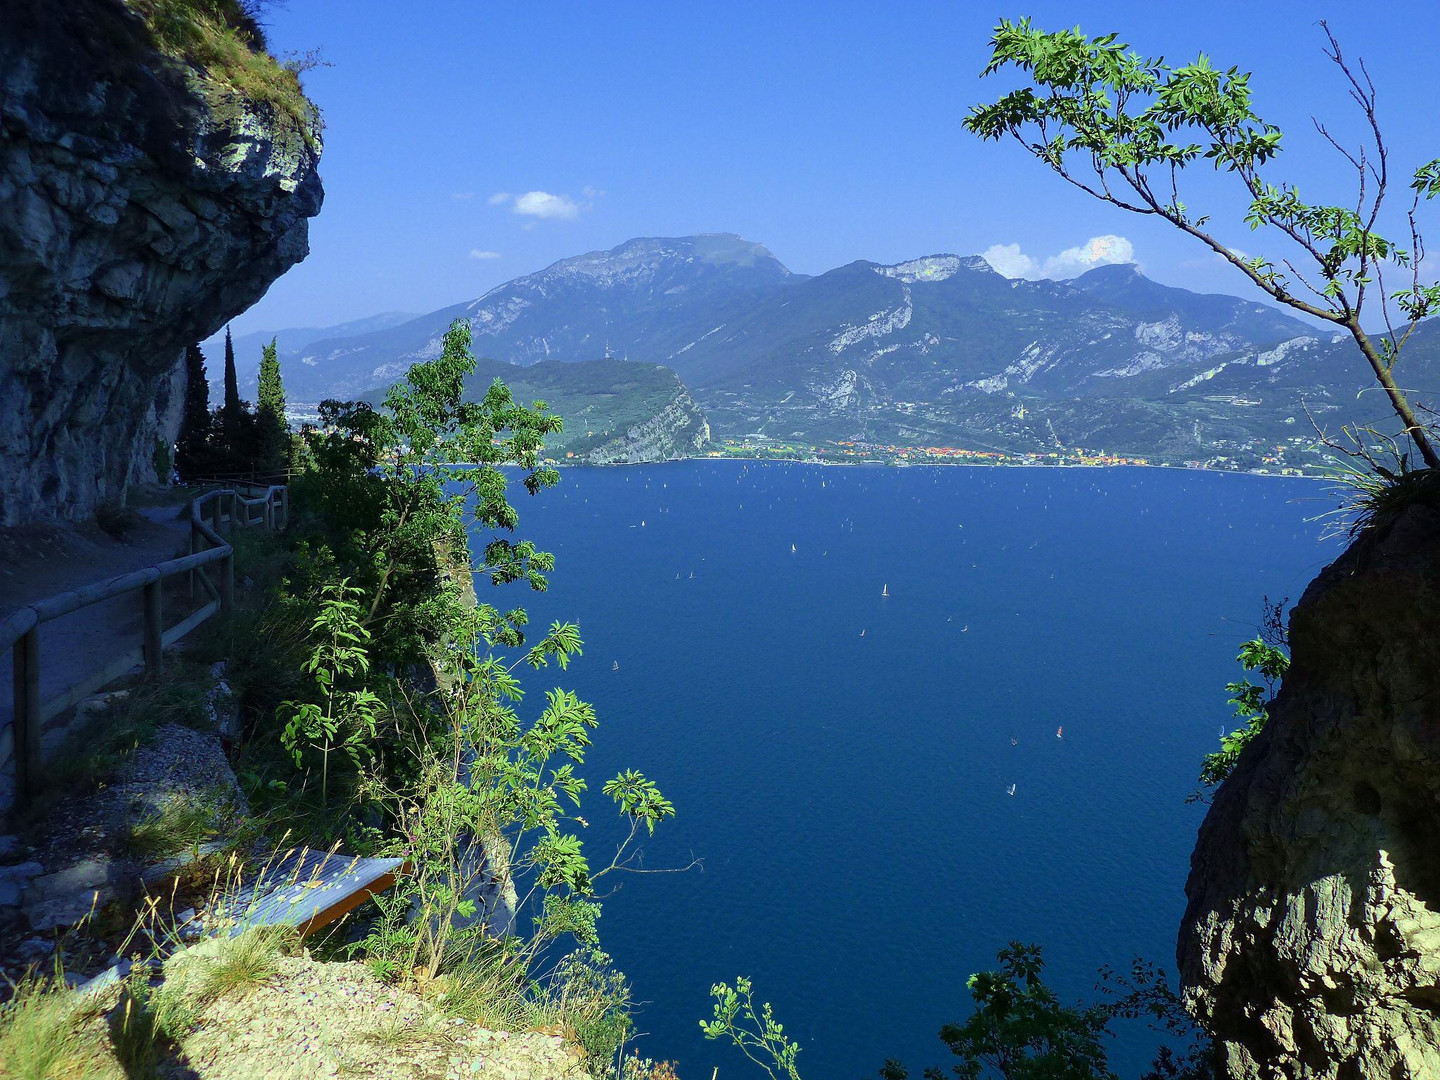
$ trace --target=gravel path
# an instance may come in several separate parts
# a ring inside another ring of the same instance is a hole
[[[44,526],[4,530],[0,538],[0,619],[20,607],[59,593],[151,566],[187,552],[189,523],[176,504],[140,509],[145,520],[123,541],[114,540],[92,525]],[[49,699],[106,662],[140,643],[142,632],[141,600],[138,591],[97,604],[45,624],[40,631],[42,699]],[[0,770],[9,778],[12,743],[10,728],[13,712],[13,670],[9,655],[0,658]],[[173,600],[166,620],[173,621],[178,608]]]

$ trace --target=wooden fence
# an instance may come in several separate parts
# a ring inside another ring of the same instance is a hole
[[[190,554],[42,600],[12,613],[0,625],[0,649],[10,648],[13,655],[13,753],[18,801],[22,803],[35,792],[42,767],[42,734],[45,723],[140,664],[152,675],[162,670],[164,649],[185,636],[217,612],[228,612],[234,601],[234,551],[221,531],[262,524],[271,531],[289,522],[288,488],[268,485],[259,496],[244,494],[232,487],[209,491],[190,502]],[[46,701],[41,699],[40,683],[41,665],[40,628],[43,624],[89,606],[132,592],[140,593],[143,616],[142,644],[110,660]],[[190,600],[199,592],[202,603],[177,623],[166,628],[162,600],[163,582],[187,574]]]

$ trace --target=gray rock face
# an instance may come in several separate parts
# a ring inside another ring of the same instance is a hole
[[[1218,791],[1200,831],[1187,888],[1188,906],[1179,934],[1178,957],[1186,1000],[1224,1049],[1229,1076],[1240,1078],[1414,1078],[1440,1076],[1440,757],[1440,636],[1433,630],[1440,607],[1440,505],[1411,505],[1392,523],[1363,537],[1311,584],[1290,618],[1292,665],[1265,728]]]
[[[183,394],[182,350],[255,302],[279,275],[308,254],[308,219],[320,210],[318,116],[305,129],[267,104],[247,101],[199,72],[155,53],[143,23],[122,4],[106,0],[9,0],[0,7],[0,525],[89,515],[99,503],[120,497],[127,483],[155,478],[157,449],[174,441]]]
[[[588,464],[633,464],[664,461],[687,456],[710,442],[711,432],[704,412],[684,388],[679,387],[674,398],[654,417],[628,429],[625,433],[595,448],[584,455],[583,460]]]

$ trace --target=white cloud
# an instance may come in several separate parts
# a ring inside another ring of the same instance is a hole
[[[1022,253],[1018,244],[998,245],[990,246],[981,256],[995,271],[1008,278],[1033,278],[1039,276],[1034,260]]]
[[[458,201],[466,201],[472,199],[475,193],[467,191],[468,192],[455,192],[451,194],[451,199]]]
[[[557,195],[542,191],[532,191],[514,197],[512,212],[541,219],[571,220],[579,216],[580,207],[573,199],[564,195]]]
[[[490,260],[502,258],[500,252],[472,248],[469,252],[469,258],[477,260]]]
[[[1128,239],[1113,235],[1105,235],[1092,238],[1080,246],[1067,249],[1055,256],[1046,259],[1042,272],[1043,277],[1055,279],[1074,277],[1099,265],[1134,262],[1134,247]]]
[[[1100,265],[1134,262],[1134,247],[1128,239],[1114,235],[1104,235],[1091,238],[1084,243],[1043,259],[1033,257],[1022,252],[1018,244],[993,245],[981,255],[996,271],[1007,277],[1032,279],[1064,279],[1074,277]]]
[[[500,205],[509,201],[511,197],[509,192],[497,192],[488,197],[487,203],[492,206]]]

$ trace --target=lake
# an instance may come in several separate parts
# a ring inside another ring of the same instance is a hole
[[[597,865],[619,834],[599,783],[626,766],[644,770],[678,809],[644,847],[646,870],[703,864],[686,872],[627,875],[603,907],[601,942],[635,984],[642,1054],[677,1060],[684,1080],[761,1076],[733,1048],[702,1040],[697,1021],[710,1015],[709,986],[745,973],[803,1049],[798,1062],[806,1080],[873,1077],[888,1056],[920,1068],[950,1062],[937,1030],[971,1013],[965,981],[1012,938],[1042,945],[1049,979],[1067,1001],[1091,995],[1099,966],[1144,955],[1171,970],[1190,851],[1204,807],[1188,804],[1202,755],[1216,747],[1238,644],[1256,634],[1263,596],[1294,600],[1341,547],[1312,519],[1335,501],[1316,481],[1158,469],[846,468],[695,460],[645,468],[563,470],[560,486],[532,499],[514,486],[523,535],[557,556],[548,593],[479,590],[499,606],[527,605],[537,631],[554,618],[579,621],[586,653],[570,670],[532,677],[526,720],[539,709],[542,688],[566,686],[595,704],[601,721],[587,765],[587,849]],[[1113,1043],[1112,1067],[1133,1077],[1147,1064],[1159,1037],[1127,1029]]]

